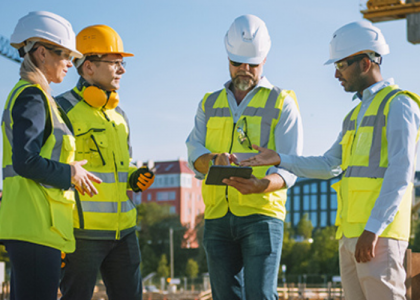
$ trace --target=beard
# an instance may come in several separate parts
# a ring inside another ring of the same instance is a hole
[[[241,91],[247,91],[253,88],[257,83],[255,79],[249,74],[245,74],[242,73],[238,74],[232,79],[232,82],[235,88]],[[250,77],[243,78],[245,77],[240,77],[237,75],[246,75],[250,76]]]

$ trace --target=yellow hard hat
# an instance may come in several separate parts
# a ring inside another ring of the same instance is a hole
[[[134,54],[125,52],[123,48],[123,43],[120,37],[116,31],[110,27],[105,25],[94,25],[85,28],[79,32],[76,38],[76,46],[77,50],[81,52],[85,56],[89,55],[104,54],[119,54],[125,57],[134,56]]]

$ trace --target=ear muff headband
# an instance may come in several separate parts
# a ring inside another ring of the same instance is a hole
[[[119,97],[118,93],[114,91],[110,92],[109,97],[105,91],[95,86],[89,86],[84,89],[83,93],[83,97],[86,102],[93,107],[98,108],[104,107],[107,109],[113,109],[117,107],[119,102]]]

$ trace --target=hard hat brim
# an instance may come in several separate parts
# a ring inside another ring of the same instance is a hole
[[[260,64],[264,61],[265,57],[250,57],[235,55],[231,53],[228,53],[228,56],[229,60],[236,62],[248,64]]]

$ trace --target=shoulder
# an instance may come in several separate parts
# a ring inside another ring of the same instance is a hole
[[[66,92],[55,97],[55,100],[60,107],[67,113],[68,113],[80,102],[81,98],[80,96],[76,94],[73,90],[71,90]]]

